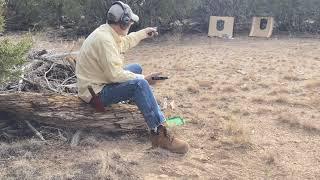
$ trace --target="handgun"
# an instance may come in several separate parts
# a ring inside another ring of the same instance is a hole
[[[153,79],[151,80],[164,80],[169,79],[169,77],[163,76],[156,76],[151,78]]]

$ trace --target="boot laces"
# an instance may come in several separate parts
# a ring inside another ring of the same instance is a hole
[[[174,135],[173,137],[172,133],[170,133],[166,128],[162,129],[165,130],[163,132],[166,138],[167,137],[169,140],[171,144],[174,139]]]

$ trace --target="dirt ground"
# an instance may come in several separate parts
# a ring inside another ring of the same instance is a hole
[[[91,132],[83,134],[79,146],[71,148],[69,143],[53,139],[46,143],[41,142],[36,137],[8,144],[0,143],[0,179],[7,179],[320,179],[320,39],[289,38],[285,37],[268,39],[240,37],[231,40],[210,38],[203,36],[182,37],[174,36],[165,41],[155,41],[143,43],[126,54],[127,63],[139,63],[143,66],[145,74],[159,70],[171,78],[154,87],[157,98],[161,101],[174,102],[174,108],[169,107],[165,111],[166,117],[181,116],[187,120],[186,126],[171,128],[175,135],[189,142],[191,149],[187,155],[176,155],[160,149],[150,149],[150,143],[146,135],[130,134],[115,136]],[[37,48],[55,48],[59,51],[72,48],[72,43],[42,42]]]

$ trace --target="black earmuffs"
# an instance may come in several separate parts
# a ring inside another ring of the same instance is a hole
[[[117,1],[112,4],[113,5],[120,5],[123,10],[123,13],[120,18],[118,22],[119,24],[120,22],[120,27],[123,29],[127,29],[125,28],[129,27],[130,23],[131,23],[131,19],[129,13],[127,9],[121,1]]]

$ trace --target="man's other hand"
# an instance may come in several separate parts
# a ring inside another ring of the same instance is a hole
[[[158,35],[157,28],[158,27],[149,27],[144,29],[147,35],[147,37],[151,37],[156,36]]]
[[[157,80],[153,80],[152,77],[157,77],[162,74],[161,72],[157,72],[155,73],[150,74],[146,76],[145,75],[145,80],[147,80],[150,85],[152,85],[156,84]]]

